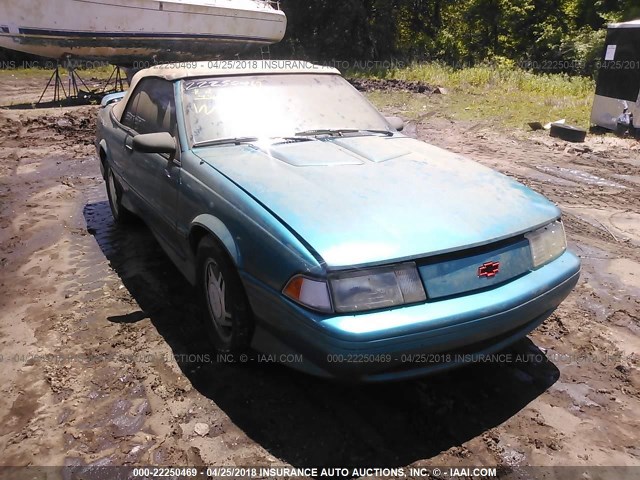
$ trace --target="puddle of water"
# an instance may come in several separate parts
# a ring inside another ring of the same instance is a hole
[[[534,180],[540,181],[546,183],[558,185],[562,186],[573,187],[577,186],[576,182],[557,176],[546,173],[541,172],[534,169],[525,169],[524,175],[528,178]]]
[[[580,170],[561,167],[557,167],[553,168],[539,165],[535,166],[539,170],[552,175],[569,180],[573,180],[584,184],[614,188],[627,189],[625,186]]]

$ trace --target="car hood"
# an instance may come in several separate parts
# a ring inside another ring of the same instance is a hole
[[[542,196],[501,174],[456,154],[407,137],[360,136],[348,138],[275,144],[229,146],[195,150],[196,154],[206,163],[219,171],[247,192],[294,232],[330,267],[361,266],[443,253],[493,242],[527,232],[557,218],[560,214],[558,208]]]

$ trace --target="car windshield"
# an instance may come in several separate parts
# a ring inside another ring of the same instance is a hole
[[[226,139],[290,137],[302,134],[327,134],[333,131],[373,130],[390,131],[387,122],[367,100],[339,75],[329,74],[274,74],[263,75],[184,80],[182,84],[183,100],[187,128],[193,144],[202,144]]]

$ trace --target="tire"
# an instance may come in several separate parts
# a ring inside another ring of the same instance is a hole
[[[124,225],[134,223],[136,218],[133,214],[122,205],[122,189],[115,177],[111,169],[106,165],[106,173],[105,177],[107,194],[112,215],[116,223]]]
[[[213,345],[218,352],[234,354],[246,351],[250,345],[254,329],[254,321],[243,286],[235,268],[226,253],[212,237],[205,237],[199,244],[197,256],[197,274],[199,295],[203,311],[202,316],[203,325]]]
[[[550,131],[550,136],[554,137],[559,138],[566,141],[578,143],[584,142],[587,134],[586,130],[568,125],[562,124],[552,124]]]

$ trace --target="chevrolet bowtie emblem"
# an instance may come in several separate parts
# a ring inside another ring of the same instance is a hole
[[[487,262],[479,267],[478,272],[478,276],[482,278],[493,278],[499,273],[500,269],[500,262]]]

